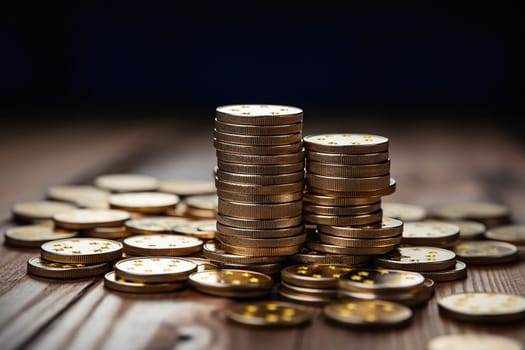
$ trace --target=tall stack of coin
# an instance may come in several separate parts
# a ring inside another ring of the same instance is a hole
[[[304,137],[307,158],[306,173],[307,192],[304,196],[304,219],[306,223],[317,225],[319,233],[308,244],[308,248],[325,253],[349,255],[373,255],[388,252],[401,242],[402,222],[387,218],[383,221],[381,206],[381,197],[393,193],[395,189],[395,181],[390,178],[389,140],[383,136],[360,134],[323,134]]]
[[[282,257],[298,252],[305,239],[304,228],[302,224],[302,198],[304,187],[304,152],[302,142],[302,126],[303,114],[301,109],[293,107],[270,105],[231,105],[217,108],[215,121],[214,140],[217,155],[216,184],[218,197],[217,238],[221,250],[234,255],[253,257]]]

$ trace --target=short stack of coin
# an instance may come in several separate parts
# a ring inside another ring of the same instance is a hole
[[[302,144],[302,124],[303,114],[301,109],[293,107],[269,105],[239,105],[218,107],[216,112],[214,142],[217,154],[216,183],[218,198],[217,232],[216,237],[220,245],[219,249],[238,256],[259,257],[284,257],[298,252],[306,238],[302,221],[302,198],[304,187],[304,152]]]

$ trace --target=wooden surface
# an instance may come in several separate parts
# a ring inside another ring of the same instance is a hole
[[[101,277],[66,282],[26,276],[26,260],[38,254],[38,250],[10,248],[0,244],[0,348],[61,349],[345,349],[424,349],[429,338],[442,334],[471,332],[509,335],[525,343],[525,328],[523,324],[480,325],[453,321],[439,316],[435,298],[464,291],[490,291],[525,295],[525,262],[491,267],[470,267],[467,280],[438,284],[435,297],[425,306],[416,310],[413,322],[407,328],[385,331],[357,331],[335,326],[325,321],[317,307],[313,323],[301,328],[270,330],[249,329],[226,321],[221,311],[231,300],[211,297],[189,290],[166,294],[137,295],[113,292],[103,288]],[[143,123],[88,123],[82,125],[32,129],[13,128],[5,133],[0,150],[0,217],[6,218],[1,230],[10,225],[8,208],[16,201],[41,198],[47,186],[64,183],[89,183],[99,172],[128,171],[154,175],[160,178],[187,178],[210,179],[215,161],[211,138],[212,125],[194,126],[163,121]],[[456,126],[424,124],[398,129],[382,124],[348,121],[311,125],[305,120],[305,133],[336,131],[367,131],[385,135],[391,139],[392,176],[398,181],[397,192],[384,201],[400,201],[430,206],[438,203],[474,200],[489,200],[506,204],[510,207],[516,222],[525,223],[525,153],[521,145],[493,127],[461,129]]]

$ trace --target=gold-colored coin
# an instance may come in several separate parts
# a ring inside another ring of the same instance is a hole
[[[319,215],[336,215],[340,216],[361,215],[369,214],[377,211],[381,209],[381,201],[375,203],[366,205],[352,206],[327,206],[317,205],[305,203],[303,207],[303,211]]]
[[[329,319],[345,325],[356,327],[364,327],[369,328],[399,326],[403,325],[410,321],[413,314],[411,309],[401,304],[380,300],[352,300],[330,304],[324,307],[323,312],[325,316]]]
[[[133,193],[124,193],[114,194],[109,197],[109,203],[112,208],[144,213],[161,213],[167,209],[172,208],[179,202],[179,197],[172,194],[156,192],[137,192]]]
[[[320,294],[302,293],[289,289],[282,285],[280,285],[278,289],[278,294],[281,298],[298,303],[321,306],[334,301],[334,296],[330,294],[326,295]]]
[[[300,245],[306,241],[307,236],[305,233],[293,236],[286,237],[266,238],[255,238],[226,235],[221,234],[218,232],[216,236],[217,240],[226,245],[237,245],[245,247],[262,248],[273,248],[295,246]]]
[[[175,225],[172,229],[172,233],[180,234],[205,240],[206,239],[214,239],[216,234],[216,230],[215,228],[216,224],[216,220],[196,220],[194,221],[189,221],[183,224]]]
[[[124,239],[123,243],[126,254],[138,256],[185,256],[200,252],[203,244],[202,240],[196,238],[179,235],[167,234],[153,234],[149,235],[141,235],[129,237]]]
[[[291,202],[301,200],[303,196],[303,192],[292,192],[286,193],[261,195],[255,194],[247,194],[231,192],[219,190],[217,193],[220,198],[225,201],[239,202],[244,203],[253,203],[270,204]]]
[[[300,171],[291,173],[281,174],[264,175],[256,174],[240,174],[228,172],[224,171],[220,169],[216,169],[216,177],[222,181],[244,184],[261,185],[275,185],[291,183],[303,181],[304,177],[304,171]]]
[[[294,265],[284,268],[281,272],[281,276],[282,280],[290,284],[310,288],[336,288],[338,279],[343,275],[351,271],[353,269],[349,266],[345,265],[325,264],[327,265],[313,264],[306,264],[302,265]]]
[[[261,204],[245,203],[224,201],[219,199],[219,205],[218,209],[221,214],[238,218],[253,219],[276,219],[301,215],[302,211],[302,201],[298,201],[285,203],[271,204]]]
[[[286,256],[294,254],[300,251],[301,245],[286,246],[276,247],[248,247],[240,245],[227,244],[223,242],[220,242],[222,249],[230,253],[235,254],[246,256],[258,256],[262,257],[281,256]]]
[[[445,316],[464,321],[481,322],[492,322],[499,323],[509,321],[516,321],[525,319],[525,298],[521,296],[498,293],[479,293],[463,293],[451,295],[438,300],[439,310]]]
[[[310,182],[308,189],[311,193],[329,196],[354,197],[371,197],[386,196],[391,194],[395,192],[396,187],[396,183],[395,179],[390,178],[389,186],[382,188],[363,190],[342,190],[342,189],[334,191],[328,189],[324,187],[319,187],[312,186]]]
[[[525,225],[508,225],[489,229],[485,234],[485,238],[499,241],[503,241],[518,245],[525,245]]]
[[[257,105],[250,104],[246,105],[233,105],[221,106],[216,109],[216,118],[219,122],[246,125],[259,125],[263,126],[272,125],[278,125],[300,123],[303,119],[303,111],[299,108],[290,106],[274,105]]]
[[[157,179],[151,176],[135,174],[105,174],[107,175],[102,175],[95,178],[94,182],[97,187],[114,192],[134,192],[155,191],[159,188],[159,183]]]
[[[64,263],[70,263],[93,264],[113,261],[121,257],[123,247],[121,243],[116,241],[98,238],[71,238],[51,241],[42,244],[40,249],[42,258],[49,261]]]
[[[295,163],[299,162],[304,161],[305,154],[304,150],[287,154],[273,155],[251,155],[235,153],[225,152],[218,150],[217,149],[216,153],[218,160],[234,163],[240,164],[257,165],[278,165]]]
[[[455,248],[455,252],[459,258],[469,264],[489,264],[506,263],[516,261],[518,258],[518,250],[516,246],[510,243],[495,241],[468,241],[458,244]]]
[[[294,236],[302,234],[304,231],[304,226],[302,225],[295,226],[283,228],[273,229],[247,229],[227,226],[217,223],[217,233],[224,237],[225,236],[231,236],[241,238],[263,239],[266,238],[270,239],[273,238],[280,238]]]
[[[359,154],[381,152],[388,151],[389,142],[388,138],[382,136],[366,134],[343,133],[341,134],[326,134],[305,136],[303,141],[307,150],[312,151],[334,153]]]
[[[229,162],[218,160],[217,163],[218,168],[222,170],[227,172],[240,174],[261,175],[276,175],[300,172],[300,171],[304,171],[305,164],[304,160],[296,163],[284,164],[269,165],[249,164],[241,164]]]
[[[303,216],[299,215],[294,217],[280,218],[276,219],[247,219],[239,218],[223,215],[219,213],[217,217],[217,222],[224,225],[229,226],[250,229],[276,229],[297,226],[302,224],[303,220]]]
[[[261,264],[240,264],[222,263],[218,263],[220,268],[225,269],[230,269],[245,270],[258,272],[263,273],[269,275],[275,275],[281,271],[281,263]]]
[[[229,307],[225,312],[226,316],[231,320],[243,324],[253,326],[293,326],[303,324],[309,322],[313,316],[312,311],[294,304],[282,302],[270,301],[263,301],[254,303],[242,304],[236,304]]]
[[[335,245],[343,247],[356,248],[368,248],[389,247],[393,247],[397,245],[401,242],[401,236],[384,238],[377,238],[373,239],[363,238],[349,238],[336,236],[325,234],[318,234],[319,241],[323,243]]]
[[[388,160],[384,162],[374,164],[356,165],[351,165],[329,164],[309,160],[307,164],[306,169],[308,173],[331,177],[335,177],[350,178],[354,177],[358,178],[363,177],[373,177],[390,174],[390,161]]]
[[[235,134],[222,132],[215,129],[214,132],[214,136],[217,141],[228,143],[244,145],[271,146],[282,145],[286,145],[301,142],[302,140],[302,134],[300,133],[277,135],[257,135],[255,136],[251,135]]]
[[[49,199],[68,202],[81,206],[85,206],[86,204],[101,203],[106,204],[110,193],[106,191],[93,186],[83,185],[69,185],[67,186],[54,186],[48,189],[46,195]]]
[[[373,177],[350,177],[346,178],[342,177],[332,177],[319,175],[308,173],[306,176],[306,182],[310,187],[335,192],[360,192],[379,191],[387,189],[390,183],[390,174]]]
[[[359,215],[344,216],[328,215],[322,215],[307,213],[305,212],[303,215],[305,222],[320,225],[344,226],[365,225],[370,225],[382,221],[382,211],[380,210],[374,213]]]
[[[350,238],[367,238],[365,239],[395,237],[401,235],[403,231],[403,222],[399,220],[383,216],[381,223],[362,226],[340,226],[318,225],[319,232],[336,236]]]
[[[452,220],[470,219],[475,221],[489,219],[498,219],[510,217],[510,211],[506,206],[494,203],[476,202],[468,203],[453,203],[435,207],[432,211],[433,215],[440,218]]]
[[[337,292],[336,288],[320,288],[304,287],[290,284],[282,280],[281,281],[279,286],[284,289],[298,293],[310,295],[315,296],[319,296],[336,300],[337,296]]]
[[[11,246],[14,246],[28,248],[39,248],[43,243],[54,240],[60,239],[71,238],[77,235],[77,231],[72,231],[60,229],[54,229],[53,227],[42,225],[30,225],[26,226],[17,226],[9,228],[5,231],[5,243]]]
[[[381,197],[343,197],[338,195],[330,196],[315,194],[306,192],[303,197],[303,201],[306,203],[311,203],[316,205],[337,206],[344,206],[367,205],[372,204],[381,201]]]
[[[383,203],[383,215],[393,218],[398,219],[404,222],[419,221],[423,220],[427,217],[427,212],[425,208],[421,206],[401,203]]]
[[[439,221],[419,221],[417,222],[406,222],[404,225],[402,240],[403,244],[425,245],[438,246],[446,245],[456,241],[459,237],[459,227],[454,225]]]
[[[76,209],[76,207],[70,204],[60,202],[50,201],[34,201],[28,202],[18,203],[12,206],[12,213],[15,219],[23,221],[27,221],[42,220],[52,219],[57,214],[70,212]]]
[[[375,261],[377,266],[412,271],[437,271],[452,268],[456,263],[456,254],[449,250],[433,247],[414,246],[416,247],[400,247],[396,248],[391,252],[385,256],[380,257],[376,257]]]
[[[384,162],[389,160],[389,156],[388,152],[371,153],[363,154],[343,154],[316,152],[308,150],[306,155],[308,162],[313,161],[326,164],[335,165],[365,165],[376,164]]]
[[[430,340],[427,345],[427,350],[506,350],[523,350],[523,348],[519,341],[508,337],[499,335],[475,333],[476,334],[448,334],[435,337]]]
[[[349,291],[372,293],[399,293],[408,292],[420,289],[424,285],[425,279],[420,273],[408,271],[386,269],[382,268],[372,269],[354,268],[348,273],[340,277],[337,284],[338,288]]]
[[[298,133],[302,133],[303,126],[301,122],[294,123],[290,124],[274,125],[265,126],[257,125],[237,124],[225,123],[215,119],[214,121],[215,129],[220,132],[236,134],[257,136],[276,135],[282,135]]]
[[[422,271],[421,274],[427,278],[431,279],[436,282],[440,282],[451,281],[462,279],[467,277],[467,266],[463,261],[456,260],[455,266],[451,268],[437,271]]]
[[[171,292],[178,291],[185,288],[186,284],[181,282],[151,283],[137,282],[129,281],[123,278],[117,277],[115,272],[112,271],[105,274],[104,279],[104,287],[121,292],[134,293],[148,293]]]
[[[345,247],[324,243],[318,241],[318,240],[313,239],[306,241],[306,246],[310,249],[321,252],[326,253],[332,254],[353,255],[376,255],[385,254],[391,251],[395,246],[375,247],[360,248],[350,247]]]
[[[295,262],[305,264],[342,264],[350,266],[361,266],[369,262],[370,257],[365,255],[348,255],[326,254],[304,248],[298,253],[291,256],[290,255],[290,259]]]
[[[204,243],[203,248],[203,255],[209,259],[215,261],[224,263],[243,264],[257,264],[276,263],[281,262],[286,258],[281,256],[247,256],[232,254],[224,250],[220,242],[214,241],[209,241]]]
[[[444,222],[446,222],[456,226],[460,229],[460,233],[459,240],[473,240],[478,239],[482,237],[486,230],[486,226],[482,223],[474,221],[464,220],[448,220]]]
[[[98,238],[113,239],[120,239],[128,237],[132,234],[127,231],[125,227],[120,226],[118,227],[99,227],[88,229],[79,230],[78,232],[79,236],[86,237]]]
[[[186,280],[191,273],[197,271],[197,264],[185,259],[168,257],[136,257],[118,261],[114,266],[115,270],[116,276],[130,281],[148,283],[178,282]]]
[[[161,192],[174,194],[183,197],[195,195],[206,195],[215,193],[215,185],[213,181],[193,180],[167,180],[165,181],[161,181],[159,187],[159,191]]]
[[[243,194],[258,195],[272,195],[286,193],[291,193],[300,192],[304,190],[304,181],[302,180],[296,182],[283,184],[271,185],[260,185],[237,183],[232,182],[224,181],[216,177],[216,182],[217,190],[219,190]]]
[[[31,257],[27,263],[27,272],[33,275],[49,278],[60,279],[65,279],[84,278],[96,276],[106,273],[110,269],[110,265],[107,263],[88,265],[80,263],[60,263],[43,260],[39,257]]]
[[[63,228],[72,229],[85,229],[97,227],[108,227],[123,226],[126,220],[130,219],[130,214],[126,211],[120,210],[98,209],[78,209],[70,211],[56,214],[53,218],[56,225]]]
[[[217,151],[240,154],[245,155],[285,155],[296,152],[300,152],[302,150],[303,146],[302,142],[297,142],[292,144],[271,146],[249,146],[223,142],[214,139],[214,146]]]
[[[198,272],[194,273],[189,276],[189,283],[196,289],[201,292],[217,296],[247,298],[258,296],[264,296],[270,294],[273,283],[272,278],[268,275],[252,271],[228,269],[222,269],[218,270],[214,270]]]
[[[175,226],[187,223],[189,220],[185,218],[169,217],[145,217],[143,218],[133,219],[125,222],[126,229],[131,233],[138,234],[148,234],[167,233],[171,233],[174,226]]]

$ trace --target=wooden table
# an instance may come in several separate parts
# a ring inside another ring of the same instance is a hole
[[[423,349],[430,338],[442,334],[467,332],[501,334],[511,336],[525,343],[525,329],[523,324],[480,325],[449,320],[439,315],[435,299],[454,293],[469,291],[490,291],[525,295],[525,262],[489,267],[470,267],[468,279],[437,285],[435,297],[425,306],[415,311],[415,317],[410,326],[398,330],[376,331],[358,331],[335,326],[326,322],[317,307],[313,323],[301,328],[271,330],[249,329],[226,321],[220,311],[232,301],[203,295],[191,290],[166,294],[136,295],[112,292],[104,288],[101,277],[71,281],[55,281],[26,275],[26,260],[38,254],[38,250],[13,249],[2,244],[0,248],[0,348],[63,349],[249,349]],[[150,174],[162,179],[175,178],[211,179],[215,157],[212,145],[212,122],[198,126],[164,119],[144,122],[95,122],[82,124],[32,128],[13,126],[5,130],[0,149],[0,216],[4,217],[3,229],[9,225],[9,207],[16,201],[41,198],[49,185],[71,183],[89,183],[98,173],[126,171]],[[518,142],[491,125],[465,128],[429,122],[397,128],[388,124],[353,120],[313,122],[305,119],[305,134],[332,131],[366,131],[388,136],[391,140],[392,175],[398,182],[397,192],[384,201],[400,201],[428,206],[445,202],[477,200],[488,200],[503,203],[510,207],[516,222],[525,223],[525,152]]]

